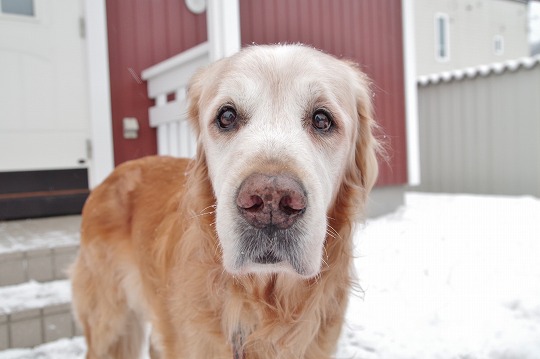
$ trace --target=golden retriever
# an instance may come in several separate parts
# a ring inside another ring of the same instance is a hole
[[[163,157],[149,157],[122,164],[91,194],[83,210],[80,252],[71,270],[74,312],[84,332],[88,348],[87,358],[135,358],[140,357],[151,322],[151,357],[165,359],[200,358],[329,358],[335,349],[342,325],[353,278],[352,259],[352,231],[377,175],[376,155],[378,144],[373,134],[370,82],[357,66],[303,45],[252,46],[200,70],[191,81],[188,92],[190,122],[197,136],[197,154],[194,160]]]

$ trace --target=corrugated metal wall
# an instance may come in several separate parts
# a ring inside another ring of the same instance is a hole
[[[473,78],[454,79],[447,82],[420,84],[418,93],[419,105],[421,168],[421,190],[443,192],[459,192],[485,194],[528,195],[540,196],[540,59],[533,68],[522,66],[514,71],[507,70],[500,74],[492,72],[487,75],[479,73]]]
[[[407,163],[405,125],[405,110],[402,17],[401,1],[387,0],[240,0],[241,24],[241,36],[243,45],[272,43],[299,42],[311,45],[340,57],[352,59],[361,64],[363,69],[374,80],[376,118],[383,128],[389,143],[390,164],[382,164],[379,185],[399,185],[407,182]]]

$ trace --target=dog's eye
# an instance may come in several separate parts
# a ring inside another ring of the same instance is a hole
[[[312,119],[312,123],[314,128],[319,131],[325,132],[329,130],[333,126],[333,122],[329,114],[325,111],[321,110],[317,110],[313,115]]]
[[[222,108],[219,112],[216,120],[218,125],[221,129],[228,130],[232,129],[235,127],[237,120],[237,114],[234,108],[227,106]]]

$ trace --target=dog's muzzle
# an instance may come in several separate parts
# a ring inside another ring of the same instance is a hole
[[[287,253],[293,246],[297,231],[295,224],[301,219],[307,208],[307,199],[306,192],[301,184],[294,178],[284,175],[270,175],[255,173],[246,178],[240,186],[237,195],[236,202],[239,214],[246,221],[243,231],[243,246],[248,255],[248,259],[256,263],[265,264],[272,264],[291,259]]]
[[[237,205],[241,215],[251,225],[259,229],[265,230],[276,229],[289,229],[306,210],[307,202],[305,192],[300,184],[295,180],[289,177],[283,176],[271,176],[260,174],[252,174],[241,184],[237,197]]]

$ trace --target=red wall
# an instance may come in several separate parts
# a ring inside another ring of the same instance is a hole
[[[390,158],[389,164],[382,163],[379,185],[403,184],[407,182],[405,125],[405,105],[402,36],[401,1],[395,0],[240,0],[242,44],[247,45],[254,43],[300,42],[309,44],[341,57],[352,59],[360,63],[363,69],[374,81],[376,118],[383,128],[387,139]],[[183,0],[107,0],[107,8],[114,145],[116,164],[134,158],[156,153],[156,132],[148,126],[148,109],[153,103],[147,98],[146,85],[139,77],[142,70],[206,40],[206,14],[195,15],[188,11]],[[122,117],[136,117],[141,127],[139,140],[123,140]]]
[[[206,14],[194,15],[186,8],[183,0],[106,0],[108,34],[114,149],[115,164],[132,159],[156,153],[157,149],[155,129],[149,128],[148,109],[153,103],[147,96],[147,85],[139,77],[142,70],[196,45],[206,40]],[[139,139],[123,139],[122,119],[126,117],[137,117],[140,126]]]
[[[361,64],[363,70],[374,80],[376,118],[383,128],[388,142],[389,164],[382,163],[379,185],[403,184],[407,182],[405,123],[405,107],[401,1],[392,0],[240,0],[242,41],[243,45],[285,42],[300,42],[309,44],[340,57],[352,59]]]

